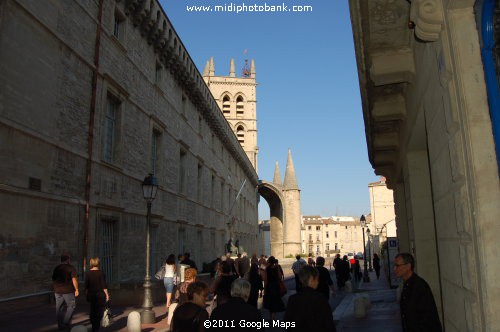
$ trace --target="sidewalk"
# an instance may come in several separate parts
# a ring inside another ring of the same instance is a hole
[[[352,293],[346,295],[338,307],[334,310],[334,320],[338,322],[336,326],[338,332],[354,331],[375,332],[398,332],[402,331],[399,304],[396,299],[396,289],[390,289],[384,272],[381,269],[380,279],[377,280],[375,272],[369,272],[370,282],[366,283],[361,282],[359,288]],[[354,318],[354,299],[361,293],[368,293],[371,303],[371,308],[367,310],[367,315],[362,318]]]
[[[362,283],[355,293],[340,292],[335,298],[330,298],[330,305],[335,309],[333,313],[334,320],[337,321],[336,327],[339,332],[351,331],[402,332],[399,311],[399,305],[396,301],[396,290],[390,290],[382,270],[380,280],[377,280],[374,272],[370,273],[371,283]],[[57,326],[55,322],[55,305],[47,302],[27,309],[12,307],[0,313],[0,332],[6,331],[27,331],[40,332],[57,331]],[[127,318],[129,313],[133,311],[141,311],[140,304],[133,306],[112,306],[114,321],[113,325],[107,328],[101,328],[102,332],[115,331],[126,332]],[[166,310],[163,303],[152,308],[156,314],[156,324],[142,325],[142,331],[153,332],[164,332],[168,330],[168,326],[166,322]],[[372,305],[366,317],[359,319],[354,317],[354,299],[358,293],[368,292]],[[72,320],[73,325],[80,325],[91,326],[88,318],[89,306],[83,297],[79,297],[76,310]],[[287,278],[286,282],[289,292],[284,296],[285,303],[295,292],[294,278]],[[267,310],[262,310],[263,318],[269,321],[269,314]],[[269,328],[265,330],[271,332],[286,330],[279,328]],[[278,313],[277,319],[282,319],[284,313]],[[262,305],[262,299],[259,299],[259,309]]]

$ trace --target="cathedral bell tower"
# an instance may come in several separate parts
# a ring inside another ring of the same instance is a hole
[[[257,172],[258,170],[257,119],[256,108],[256,72],[253,58],[249,68],[247,59],[242,70],[241,76],[237,77],[235,73],[235,68],[234,59],[231,59],[230,64],[229,76],[216,76],[213,57],[207,62],[203,73],[203,77],[213,96],[231,127],[242,147]]]

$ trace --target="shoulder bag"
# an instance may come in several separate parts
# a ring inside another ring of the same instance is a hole
[[[156,273],[155,276],[156,279],[160,280],[164,279],[166,271],[165,266],[164,264]]]

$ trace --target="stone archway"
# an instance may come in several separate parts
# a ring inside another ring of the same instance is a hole
[[[263,181],[259,181],[258,192],[268,203],[270,208],[270,235],[271,254],[278,258],[282,258],[292,256],[301,253],[301,221],[300,192],[295,175],[295,171],[292,159],[291,151],[289,150],[284,180],[282,182],[278,164],[277,162],[273,182]]]
[[[258,188],[258,192],[268,203],[270,210],[270,233],[271,255],[280,258],[284,257],[283,247],[284,241],[283,232],[284,234],[285,208],[284,199],[279,188],[275,184],[265,181],[260,181]]]

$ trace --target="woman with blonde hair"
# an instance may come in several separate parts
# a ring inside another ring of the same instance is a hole
[[[92,326],[92,331],[99,331],[101,321],[102,320],[105,308],[105,303],[109,301],[109,295],[105,281],[104,273],[100,269],[100,260],[98,257],[90,258],[90,270],[86,272],[85,281],[86,297],[88,302],[90,303],[90,319]]]

